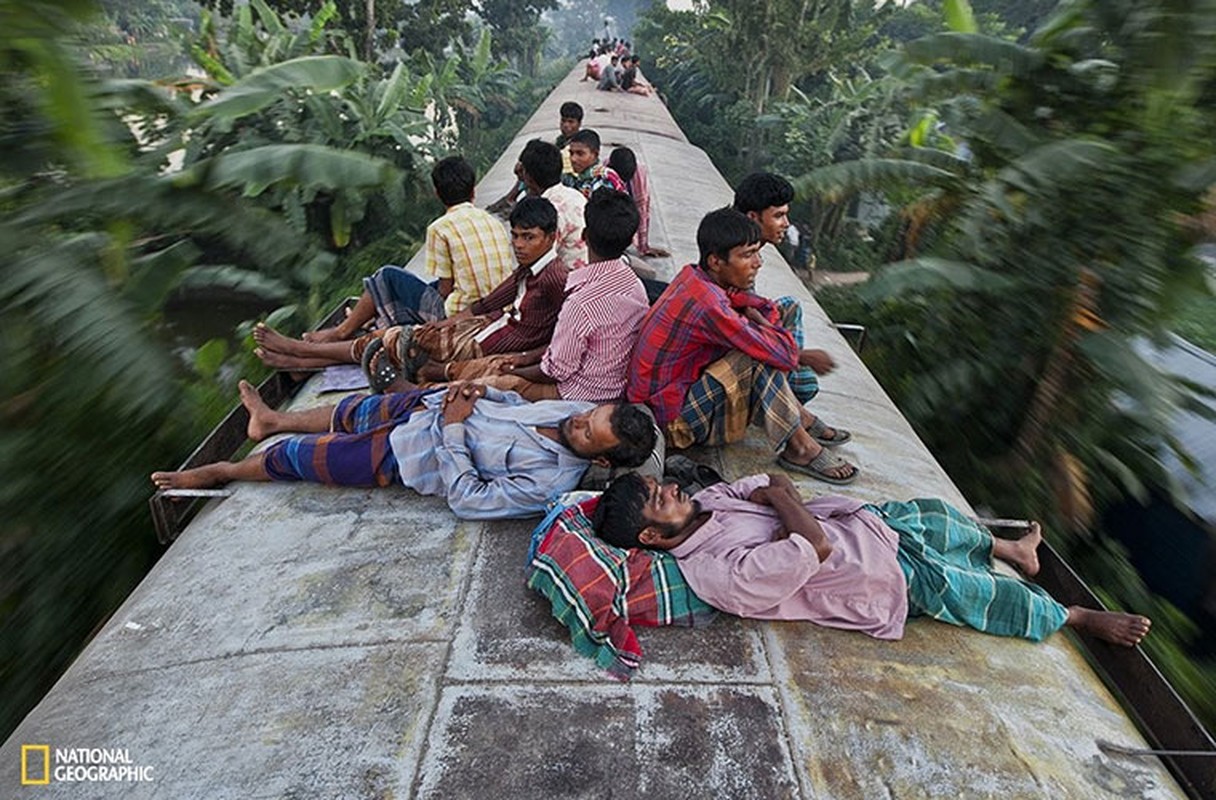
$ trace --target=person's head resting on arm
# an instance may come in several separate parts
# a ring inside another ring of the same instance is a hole
[[[614,480],[600,498],[591,520],[598,536],[611,545],[622,548],[644,548],[658,550],[670,550],[684,541],[698,527],[694,524],[703,516],[697,501],[685,493],[674,483],[661,484],[653,478],[628,473]]]
[[[636,205],[630,196],[622,192],[606,188],[599,188],[591,196],[584,210],[585,224],[583,235],[589,250],[589,262],[607,261],[619,258],[629,246],[638,228],[639,216]]]
[[[760,227],[755,221],[729,206],[711,212],[702,219],[697,232],[697,241],[699,252],[699,267],[716,283],[724,289],[752,290],[762,262],[758,251],[763,243]]]
[[[650,415],[637,404],[600,404],[585,412],[572,415],[562,420],[558,428],[559,442],[580,457],[601,465],[616,468],[632,469],[640,466],[647,460],[655,446],[657,434]]]
[[[560,182],[563,167],[561,152],[554,144],[537,139],[528,141],[520,156],[519,163],[522,171],[519,176],[530,194],[539,195]]]
[[[790,226],[789,213],[790,205],[796,194],[791,183],[781,176],[765,172],[758,172],[749,175],[740,182],[735,192],[733,207],[755,221],[760,225],[764,241],[776,245],[783,241]]]
[[[473,201],[476,179],[474,169],[469,162],[460,156],[449,156],[436,163],[431,172],[432,183],[439,199],[448,208],[463,203]]]

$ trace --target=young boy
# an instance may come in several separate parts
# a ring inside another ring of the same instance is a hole
[[[426,236],[426,267],[439,281],[433,286],[428,286],[406,269],[388,264],[364,280],[364,292],[346,319],[337,326],[306,334],[305,340],[315,342],[333,342],[352,338],[375,318],[378,327],[428,322],[458,312],[502,283],[514,268],[510,241],[502,222],[490,214],[473,206],[476,173],[464,158],[453,156],[441,160],[433,167],[431,175],[436,194],[446,207],[445,214],[428,225]]]
[[[820,352],[800,348],[801,307],[794,299],[778,304],[751,292],[760,264],[761,231],[754,221],[729,207],[706,214],[696,233],[701,261],[684,267],[648,312],[631,359],[627,397],[650,405],[671,446],[681,449],[696,444],[721,445],[742,439],[749,423],[763,427],[783,466],[829,483],[846,484],[856,479],[858,468],[827,450],[848,440],[848,432],[828,427],[802,407],[802,397],[795,391],[790,378],[800,367],[818,367]]]
[[[595,190],[603,187],[622,192],[626,191],[626,184],[613,169],[599,162],[601,143],[599,135],[592,129],[582,129],[571,138],[569,146],[571,164],[574,171],[573,175],[563,175],[562,182],[566,185],[579,190],[588,199]]]
[[[688,585],[706,602],[726,612],[757,619],[809,621],[829,627],[858,630],[880,639],[900,640],[907,617],[921,615],[995,634],[1040,641],[1066,625],[1117,645],[1134,646],[1148,633],[1151,623],[1147,617],[1060,605],[1039,587],[992,570],[993,557],[1010,562],[1030,578],[1038,572],[1039,526],[1035,523],[1026,537],[1016,541],[996,538],[940,499],[871,505],[841,497],[820,497],[805,502],[792,482],[784,475],[755,475],[730,484],[720,483],[689,497],[674,484],[660,485],[653,479],[628,474],[616,480],[603,495],[593,517],[599,535],[614,546],[666,550],[676,557]]]
[[[589,264],[569,274],[566,295],[550,345],[491,364],[452,365],[452,379],[486,378],[487,384],[514,391],[531,400],[559,398],[599,401],[623,397],[626,385],[626,371],[642,318],[649,307],[641,281],[621,258],[636,230],[638,217],[634,202],[624,193],[604,189],[593,194],[586,207],[586,236]]]
[[[416,326],[391,326],[349,341],[321,342],[290,339],[265,326],[256,327],[253,335],[259,346],[255,352],[267,365],[283,369],[303,369],[339,363],[359,363],[367,347],[377,340],[384,341],[389,361],[399,369],[412,351],[419,368],[429,359],[440,362],[438,367],[431,366],[426,373],[429,380],[443,380],[443,362],[500,353],[512,353],[548,344],[563,300],[567,269],[554,251],[558,224],[557,212],[548,200],[529,197],[519,203],[511,213],[511,247],[519,265],[498,287],[453,316]],[[370,365],[375,369],[385,356],[381,355]],[[410,280],[423,283],[411,275]]]

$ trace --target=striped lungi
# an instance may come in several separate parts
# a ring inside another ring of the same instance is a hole
[[[375,395],[352,395],[345,398],[335,407],[330,432],[294,436],[274,444],[266,452],[264,466],[272,481],[305,481],[344,486],[387,486],[398,479],[397,462],[389,442],[391,432],[406,421],[419,406],[421,397],[429,392],[420,389],[402,393]]]
[[[672,447],[685,448],[695,444],[717,446],[741,440],[744,436],[749,422],[764,428],[767,438],[776,451],[782,451],[791,436],[801,427],[801,405],[791,389],[786,372],[753,359],[739,351],[732,351],[724,357],[710,364],[686,393],[684,405],[678,417],[668,423],[665,432]]]
[[[376,329],[382,329],[397,325],[421,324],[445,318],[444,299],[433,284],[429,284],[404,268],[393,265],[385,265],[364,280],[364,287],[373,300],[377,314]]]
[[[1068,611],[1039,586],[994,571],[992,567],[992,537],[964,514],[941,500],[915,499],[907,502],[891,502],[865,508],[877,514],[899,534],[898,561],[907,581],[910,616],[925,615],[953,624],[970,627],[993,634],[1040,641],[1059,629],[1067,621]]]

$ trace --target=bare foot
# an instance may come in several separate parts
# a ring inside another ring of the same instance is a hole
[[[275,424],[277,420],[278,412],[267,405],[260,395],[256,387],[246,380],[242,380],[237,384],[242,404],[248,412],[250,418],[247,427],[247,437],[254,441],[260,441],[266,437],[278,431]]]
[[[151,479],[158,489],[193,489],[208,488],[226,483],[229,479],[224,468],[230,466],[225,463],[215,463],[196,468],[179,471],[152,472]]]
[[[1090,635],[1113,644],[1128,647],[1138,645],[1151,628],[1151,620],[1144,616],[1119,612],[1100,611],[1072,605],[1069,609],[1069,614],[1066,624]]]
[[[314,343],[326,343],[345,340],[350,337],[345,337],[338,326],[328,328],[325,328],[314,331],[305,332],[300,338],[304,341]],[[256,338],[256,328],[255,330],[255,340]]]
[[[1042,540],[1041,525],[1037,522],[1031,522],[1029,532],[1018,540],[994,539],[994,556],[1010,563],[1017,567],[1026,577],[1034,577],[1041,570],[1037,553],[1037,549]]]
[[[292,371],[306,371],[320,369],[333,364],[333,360],[321,358],[308,358],[291,355],[259,347],[254,349],[254,354],[266,365],[278,369]]]
[[[263,323],[259,323],[254,327],[252,335],[255,341],[262,349],[299,357],[313,355],[301,341],[284,335],[271,328]]]

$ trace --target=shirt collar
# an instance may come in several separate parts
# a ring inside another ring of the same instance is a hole
[[[622,268],[629,269],[621,258],[589,263],[582,267],[573,271],[568,275],[566,287],[569,291],[582,285],[605,273],[615,271]]]
[[[556,245],[548,251],[534,262],[530,267],[526,268],[532,276],[539,275],[541,271],[553,261],[557,256]]]

